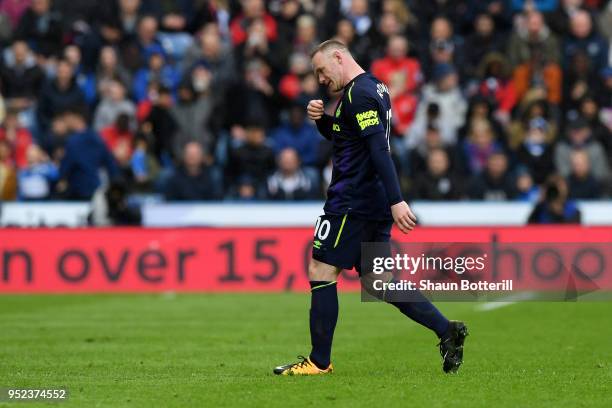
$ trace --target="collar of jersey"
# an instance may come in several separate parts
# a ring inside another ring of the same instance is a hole
[[[344,89],[345,93],[351,85],[359,78],[362,76],[363,76],[367,75],[367,71],[356,76],[345,85]]]

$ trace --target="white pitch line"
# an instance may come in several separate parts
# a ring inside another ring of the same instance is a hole
[[[501,308],[515,304],[519,301],[524,300],[531,300],[536,298],[537,294],[533,292],[522,292],[516,294],[505,297],[504,300],[495,302],[487,302],[476,306],[475,309],[477,311],[483,311],[483,312],[495,310]]]
[[[507,301],[505,302],[489,302],[479,305],[475,308],[475,310],[484,312],[487,311],[491,311],[517,303],[518,302],[511,301]]]

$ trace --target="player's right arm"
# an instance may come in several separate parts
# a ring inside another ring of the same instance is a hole
[[[317,127],[321,135],[323,135],[326,139],[331,140],[332,138],[332,132],[333,120],[330,115],[325,114],[324,109],[324,105],[322,100],[311,100],[308,104],[307,108],[307,112],[309,119],[315,121]]]

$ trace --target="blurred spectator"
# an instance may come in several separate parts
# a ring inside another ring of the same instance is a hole
[[[161,53],[164,59],[166,58],[158,33],[158,21],[153,15],[133,15],[135,9],[137,10],[141,2],[133,0],[124,0],[120,2],[121,7],[127,10],[123,20],[124,29],[127,23],[130,31],[133,29],[133,24],[136,23],[136,31],[131,35],[127,35],[124,43],[122,46],[122,60],[130,71],[134,72],[148,64],[152,55]],[[133,20],[135,16],[137,20]]]
[[[355,33],[357,37],[367,37],[372,27],[374,22],[369,11],[369,5],[367,0],[352,0],[350,3],[350,7],[344,12],[345,16],[352,24],[355,29]]]
[[[111,225],[120,226],[130,225],[131,226],[137,226],[141,224],[142,217],[139,207],[128,205],[128,193],[127,186],[121,182],[112,182],[105,193],[107,212],[108,217]]]
[[[151,152],[150,144],[145,133],[141,133],[135,138],[133,152],[130,161],[130,165],[133,178],[133,186],[134,190],[142,192],[151,192],[160,170],[159,165],[155,157]]]
[[[179,83],[180,79],[180,74],[174,67],[166,63],[165,55],[161,46],[155,46],[151,45],[145,54],[147,62],[147,66],[137,71],[134,77],[133,84],[133,94],[138,103],[146,98],[149,84],[153,82],[157,83],[167,88],[174,94]]]
[[[149,97],[151,104],[150,112],[146,116],[143,123],[145,133],[151,133],[151,149],[160,164],[164,165],[169,165],[172,157],[174,157],[173,142],[174,135],[179,127],[170,111],[172,104],[172,97],[169,89],[163,88],[150,88],[149,93]]]
[[[261,190],[265,190],[265,186],[268,176],[274,171],[275,165],[275,160],[273,150],[264,144],[266,137],[264,127],[256,122],[252,122],[245,125],[245,137],[244,144],[230,151],[229,163],[228,167],[230,178],[234,187],[238,189],[243,186],[239,184],[239,180],[247,180],[254,188],[258,197]]]
[[[459,68],[459,71],[462,75],[465,68],[466,60],[464,48],[464,42],[461,36],[455,35],[452,23],[447,17],[442,16],[438,16],[431,22],[430,37],[427,47],[427,54],[425,69],[426,77],[435,81],[436,73],[435,71],[438,66],[445,65],[452,65]]]
[[[283,43],[283,49],[288,48],[290,49],[296,38],[297,24],[298,19],[304,12],[303,6],[299,0],[284,0],[279,2],[277,13],[275,16],[277,23],[278,41]]]
[[[7,142],[3,140],[0,140],[0,201],[10,201],[15,199],[17,195],[17,178],[15,169],[11,159],[11,149]]]
[[[61,20],[61,14],[56,11],[51,9],[51,0],[32,0],[30,5],[21,17],[15,32],[15,37],[27,40],[36,54],[40,54],[45,57],[56,56],[60,54],[62,44],[63,36]]]
[[[606,155],[608,158],[612,158],[612,128],[609,128],[603,121],[603,115],[600,115],[600,108],[594,97],[587,95],[580,102],[578,115],[581,115],[587,122],[593,133],[594,139],[601,143],[606,151]]]
[[[160,27],[162,31],[171,33],[187,31],[188,28],[194,15],[194,2],[190,0],[176,0],[172,1],[154,0],[148,0],[143,3],[146,12],[151,13],[158,17],[160,21]]]
[[[502,147],[496,140],[493,130],[489,121],[480,119],[473,122],[470,127],[468,135],[462,146],[462,151],[466,167],[471,174],[480,174],[487,166],[491,156],[497,154],[501,151]]]
[[[391,35],[405,34],[410,38],[418,38],[419,23],[417,17],[413,11],[415,5],[401,0],[383,0],[381,16],[379,20],[379,29],[380,33],[384,38],[380,40],[381,45],[388,45],[384,39],[389,39]]]
[[[585,51],[597,72],[608,64],[608,54],[609,44],[598,34],[593,26],[593,22],[590,14],[584,10],[576,10],[570,17],[570,33],[564,45],[564,52],[565,66],[567,66],[569,61],[574,54],[580,50]]]
[[[0,14],[7,17],[10,24],[10,28],[14,30],[17,26],[22,16],[28,9],[31,6],[32,0],[4,0],[0,2]]]
[[[568,136],[566,140],[562,140],[556,147],[555,152],[555,164],[558,171],[563,177],[568,177],[571,172],[571,157],[572,151],[580,149],[586,151],[592,167],[592,173],[596,180],[602,182],[610,180],[610,170],[608,160],[601,144],[593,138],[592,132],[587,123],[583,118],[578,118],[569,123],[568,128]]]
[[[466,73],[469,77],[475,77],[478,72],[479,65],[486,55],[494,53],[497,54],[504,53],[505,39],[497,29],[496,31],[495,22],[491,15],[483,13],[478,15],[474,22],[474,33],[467,38],[465,43]]]
[[[412,147],[422,142],[426,130],[429,125],[435,125],[440,129],[443,141],[449,144],[454,144],[457,139],[457,133],[460,127],[464,124],[467,105],[459,87],[457,73],[452,65],[442,64],[435,67],[433,79],[433,83],[429,83],[423,87],[421,100],[414,120],[407,132],[406,139],[408,146]],[[429,106],[436,105],[437,114],[433,112]]]
[[[564,98],[562,105],[564,110],[568,115],[575,114],[581,99],[593,92],[598,86],[598,71],[593,68],[593,63],[585,50],[579,49],[570,57],[565,73],[564,88],[563,94]]]
[[[249,27],[254,20],[261,20],[264,27],[263,34],[267,41],[275,41],[277,38],[277,25],[276,21],[266,10],[265,2],[262,0],[241,0],[242,12],[232,20],[230,27],[231,37],[232,43],[236,46],[245,42],[248,38],[247,27]]]
[[[300,104],[292,104],[289,110],[289,120],[274,130],[271,136],[274,148],[276,154],[280,154],[284,150],[288,148],[292,149],[297,153],[300,160],[305,166],[314,166],[317,161],[319,148],[318,148],[321,137],[318,133],[316,127],[311,123],[306,121],[305,108]]]
[[[512,112],[517,102],[517,96],[515,84],[510,74],[510,68],[507,60],[502,54],[494,52],[486,55],[482,58],[478,70],[478,77],[479,82],[478,87],[477,94],[482,97],[494,102],[494,115],[497,120],[505,126],[509,124]]]
[[[310,58],[300,53],[294,53],[289,58],[289,72],[280,79],[278,87],[279,94],[285,99],[292,101],[298,99],[302,91],[302,87],[300,79],[302,77],[310,70]]]
[[[540,191],[539,186],[535,184],[533,179],[527,168],[521,166],[517,169],[516,176],[516,184],[515,188],[517,194],[515,198],[516,200],[521,201],[535,203],[539,199],[540,195]]]
[[[261,121],[264,127],[271,127],[276,125],[278,121],[278,97],[271,81],[272,69],[265,60],[258,58],[249,61],[246,65],[243,79],[234,86],[228,93],[227,107],[228,121],[233,125],[255,120]],[[231,95],[240,95],[240,98],[232,98]]]
[[[550,104],[542,97],[542,93],[538,91],[533,91],[522,100],[515,115],[515,120],[510,124],[508,145],[513,149],[517,149],[523,142],[525,137],[528,133],[531,124],[533,119],[542,119],[546,121],[546,142],[551,143],[555,142],[557,138],[557,133],[558,127],[556,123],[554,110]]]
[[[336,29],[334,38],[346,44],[356,61],[363,66],[369,66],[371,58],[370,57],[370,51],[372,48],[370,37],[366,35],[362,36],[357,35],[355,26],[351,20],[347,18],[342,18],[334,22]]]
[[[598,102],[602,108],[612,109],[612,66],[608,66],[610,67],[605,68],[600,72],[601,80],[601,86],[597,87],[594,91],[596,95]],[[607,127],[612,128],[612,125]]]
[[[550,27],[559,38],[567,36],[570,31],[570,16],[579,11],[581,8],[583,0],[560,0],[558,8],[547,15],[547,20]]]
[[[581,215],[575,202],[568,199],[568,187],[563,177],[556,175],[551,175],[547,180],[542,197],[531,213],[528,219],[528,223],[533,224],[541,224],[580,223]]]
[[[247,28],[247,40],[241,44],[237,45],[234,52],[237,57],[237,64],[240,71],[244,69],[246,62],[254,58],[260,58],[265,59],[273,66],[272,60],[280,59],[282,60],[277,44],[270,41],[267,37],[265,32],[266,28],[262,19],[252,20]]]
[[[460,141],[464,140],[469,133],[471,127],[474,122],[483,120],[489,122],[490,125],[494,134],[500,143],[506,147],[507,142],[506,137],[506,128],[496,119],[494,112],[495,103],[490,98],[481,96],[480,94],[477,94],[470,99],[468,110],[466,116],[466,123],[460,128],[458,136]]]
[[[467,192],[470,199],[493,201],[505,201],[513,199],[516,195],[515,184],[508,169],[508,158],[503,152],[496,152],[488,157],[486,167],[483,172],[473,177],[468,187]]]
[[[209,71],[200,66],[194,70],[192,75],[194,79],[191,81],[185,82],[179,87],[177,103],[171,107],[170,112],[177,126],[176,132],[173,137],[173,150],[176,157],[180,157],[185,145],[190,142],[195,141],[204,149],[205,154],[210,155],[214,152],[214,145],[215,139],[209,126],[211,121],[214,107],[214,102],[210,94],[210,87],[211,75]],[[197,92],[194,86],[194,84],[198,86]]]
[[[118,25],[121,29],[123,36],[128,37],[135,36],[139,28],[139,11],[142,5],[142,0],[118,0],[118,13],[117,15]],[[147,19],[145,24],[148,26],[141,35],[148,40],[152,40],[154,37],[153,33],[156,31],[156,23],[154,26],[151,19]],[[155,26],[155,30],[151,29]],[[145,21],[145,18],[141,19]]]
[[[66,60],[60,60],[57,65],[57,70],[56,77],[45,84],[40,93],[37,114],[39,123],[39,127],[43,130],[47,130],[53,116],[71,107],[85,105],[84,95],[76,83],[74,76],[74,71],[72,65]]]
[[[136,126],[135,117],[136,109],[135,105],[131,100],[127,98],[125,86],[121,81],[116,80],[109,82],[107,94],[100,102],[97,107],[95,113],[93,125],[94,130],[100,131],[116,122],[118,116],[122,114],[126,115],[128,119],[128,125],[131,130],[134,130]]]
[[[431,126],[426,130],[426,134],[423,143],[418,144],[410,151],[408,160],[409,166],[405,172],[412,177],[415,177],[419,174],[427,171],[427,162],[431,151],[435,149],[444,149],[446,152],[450,167],[454,173],[461,173],[460,169],[458,169],[458,163],[456,163],[457,155],[455,147],[444,144],[441,137],[439,129],[435,126]]]
[[[70,135],[65,146],[65,153],[60,166],[60,181],[56,187],[63,198],[75,200],[87,200],[91,199],[95,191],[101,184],[100,169],[105,168],[110,180],[118,175],[117,165],[112,155],[99,135],[87,126],[86,114],[78,107],[65,112],[64,118],[70,131]]]
[[[99,2],[93,1],[56,0],[51,0],[52,9],[61,11],[61,19],[63,31],[68,33],[79,32],[85,24],[96,19],[100,10],[104,8]]]
[[[185,145],[184,150],[182,163],[168,181],[164,193],[166,200],[173,201],[183,201],[206,200],[219,199],[221,196],[218,185],[219,181],[215,179],[213,168],[206,162],[204,152],[201,145],[197,142],[190,142]]]
[[[0,80],[2,92],[6,98],[11,100],[10,104],[16,108],[23,109],[31,106],[35,102],[44,80],[44,72],[36,65],[36,60],[32,54],[26,42],[21,40],[17,40],[13,44],[9,52],[5,52],[0,71]]]
[[[81,90],[87,103],[91,106],[96,102],[96,91],[94,87],[90,87],[89,84],[86,70],[82,62],[82,56],[80,48],[72,43],[64,47],[62,57],[63,58],[70,63],[73,69],[74,77],[76,83]]]
[[[600,198],[601,190],[600,185],[593,175],[591,173],[591,164],[589,161],[589,156],[587,152],[583,150],[573,150],[570,157],[571,163],[571,172],[568,178],[569,198],[574,199],[595,199]]]
[[[312,71],[309,71],[300,77],[300,86],[301,92],[297,99],[300,101],[308,101],[312,99],[321,99],[322,95],[320,91],[319,84]]]
[[[559,103],[561,99],[562,72],[560,65],[559,45],[557,40],[545,23],[542,14],[536,10],[524,14],[523,21],[519,20],[519,25],[513,33],[510,39],[508,52],[510,61],[514,68],[514,78],[518,99],[522,99],[529,88],[536,87],[546,89],[547,100],[553,103]]]
[[[415,178],[414,185],[410,197],[414,199],[429,200],[437,201],[440,200],[456,200],[462,198],[463,192],[463,188],[457,176],[450,171],[450,161],[447,152],[443,149],[439,148],[429,149],[427,160],[427,171],[419,174]]]
[[[298,17],[296,21],[296,34],[292,46],[293,52],[299,53],[308,58],[312,49],[320,42],[317,36],[317,23],[315,18],[311,15],[304,14]]]
[[[602,33],[604,37],[609,39],[612,38],[612,2],[608,1],[608,2],[601,10],[599,17],[599,28]],[[609,65],[612,65],[610,62]]]
[[[64,112],[60,112],[53,117],[50,128],[47,132],[42,135],[40,146],[48,153],[51,159],[57,164],[61,161],[64,156],[65,150],[65,144],[70,131],[64,117]]]
[[[1,127],[0,128],[0,141],[5,141],[8,145],[11,152],[10,156],[12,164],[19,169],[27,165],[27,150],[32,144],[32,136],[28,129],[20,126],[17,114],[17,112],[9,110]]]
[[[510,2],[503,0],[470,0],[467,12],[468,18],[470,15],[487,14],[493,18],[495,24],[496,30],[504,34],[508,32],[511,28],[512,22],[512,11]],[[467,21],[472,21],[469,17]]]
[[[43,200],[50,197],[54,186],[59,177],[59,172],[57,166],[48,157],[45,152],[36,145],[29,145],[27,152],[27,165],[22,168],[18,173],[17,177],[18,181],[18,198],[21,200]]]
[[[235,185],[230,188],[229,198],[233,200],[244,201],[250,201],[268,199],[266,189],[261,188],[260,184],[255,181],[252,176],[246,175],[239,177]]]
[[[296,151],[291,148],[284,148],[278,155],[278,170],[269,177],[267,182],[268,196],[274,200],[302,200],[314,198],[314,186],[310,179],[300,167],[300,160]]]
[[[104,128],[100,132],[100,134],[107,147],[112,153],[114,158],[121,168],[128,167],[132,153],[133,133],[130,128],[130,116],[125,113],[121,113],[116,116],[114,123]]]
[[[235,77],[235,64],[233,50],[223,44],[218,24],[214,23],[209,23],[203,27],[196,41],[187,52],[184,61],[184,66],[186,70],[190,70],[199,65],[203,66],[210,72],[212,77],[210,83],[211,89],[215,94],[222,95],[226,92],[231,83]]]
[[[123,84],[124,87],[131,82],[131,76],[119,61],[116,49],[111,46],[104,46],[100,51],[98,64],[95,70],[87,75],[85,82],[82,87],[87,89],[90,94],[94,94],[95,98],[103,100],[104,98],[108,97],[113,84],[118,81]]]
[[[403,134],[413,121],[418,103],[416,92],[420,86],[423,78],[419,62],[414,58],[408,57],[408,41],[403,36],[397,35],[393,35],[388,41],[386,57],[373,61],[371,68],[371,73],[388,86],[393,108],[394,118],[394,132],[397,134]]]
[[[454,22],[458,26],[462,26],[465,20],[466,14],[470,8],[468,0],[443,1],[419,0],[414,0],[409,3],[414,4],[413,10],[419,15],[419,21],[422,21],[423,28],[429,27],[433,20],[439,16],[446,16],[450,21]],[[478,3],[485,3],[482,0]]]
[[[552,173],[555,169],[553,159],[553,148],[547,140],[548,123],[543,117],[538,117],[531,120],[526,134],[522,143],[516,152],[517,160],[527,168],[532,175],[534,175],[534,180],[536,184],[541,184],[545,179],[547,175]]]

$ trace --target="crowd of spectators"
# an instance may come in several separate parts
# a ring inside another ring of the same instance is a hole
[[[322,198],[331,178],[331,148],[305,116],[305,107],[309,99],[322,98],[331,113],[339,97],[320,87],[310,68],[309,51],[322,40],[334,37],[346,43],[359,63],[388,85],[393,105],[392,150],[406,198],[429,200],[500,200],[593,199],[610,198],[612,143],[612,0],[203,0],[0,0],[0,200],[90,200],[100,186],[116,181],[114,189],[122,194],[159,194],[168,200],[298,200]]]

